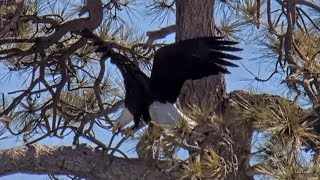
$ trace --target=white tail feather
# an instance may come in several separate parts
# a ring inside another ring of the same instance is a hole
[[[180,111],[179,110],[176,106],[175,104],[167,103],[162,103],[155,101],[157,102],[152,103],[149,108],[149,111],[152,121],[157,124],[164,127],[171,127],[175,125],[182,119],[186,120],[188,123],[192,128],[196,126],[198,124],[197,123],[189,118]]]

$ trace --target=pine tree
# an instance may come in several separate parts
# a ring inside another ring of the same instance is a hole
[[[35,0],[0,0],[0,59],[3,72],[2,79],[5,85],[11,79],[23,86],[2,94],[0,116],[0,136],[1,144],[5,144],[9,136],[22,137],[23,146],[0,150],[0,176],[16,173],[47,174],[53,179],[57,175],[68,175],[72,178],[109,179],[251,179],[255,177],[269,179],[319,179],[320,163],[318,149],[320,126],[319,122],[320,108],[319,102],[320,46],[320,28],[319,19],[320,5],[313,0],[200,0],[150,0],[146,1],[124,0],[57,1]],[[175,134],[169,134],[147,127],[141,130],[137,144],[133,145],[131,139],[123,138],[115,145],[114,141],[121,136],[117,133],[113,135],[110,133],[114,117],[123,106],[123,84],[120,75],[110,63],[104,52],[112,50],[128,57],[145,72],[149,74],[155,49],[164,45],[163,38],[175,33],[175,41],[206,36],[223,36],[227,39],[239,41],[245,53],[240,54],[245,61],[249,53],[254,53],[256,62],[265,64],[264,75],[271,73],[267,78],[261,78],[243,65],[256,82],[265,83],[277,82],[288,95],[259,94],[253,91],[236,90],[227,93],[224,75],[213,76],[185,83],[178,101],[179,108],[199,124],[192,132],[182,123],[178,125]],[[41,140],[51,138],[72,138],[72,143],[67,146],[41,145]],[[141,21],[148,18],[162,28],[148,29],[146,33],[139,33],[136,29]],[[131,145],[139,158],[131,157],[120,148],[124,144]],[[182,149],[188,150],[188,157],[184,159],[176,154]]]

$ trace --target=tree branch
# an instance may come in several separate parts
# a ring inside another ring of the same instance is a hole
[[[39,145],[33,145],[29,146],[26,146],[0,151],[0,157],[1,161],[0,168],[0,176],[16,173],[41,174],[45,174],[49,173],[52,174],[75,175],[83,178],[99,180],[112,179],[124,180],[135,179],[170,179],[171,177],[157,170],[153,169],[145,161],[138,159],[125,159],[106,155],[104,151],[95,150],[85,146],[71,147],[63,147]]]
[[[304,0],[296,0],[295,3],[296,4],[300,4],[308,6],[320,12],[320,6],[310,1]]]
[[[10,20],[8,24],[4,27],[1,27],[0,33],[0,37],[3,37],[16,23],[19,19],[19,18],[23,11],[24,0],[17,0],[15,1],[16,9],[16,10],[13,16]]]
[[[168,179],[173,178],[171,175],[165,174],[149,165],[146,160],[136,159],[125,159],[107,155],[104,151],[94,150],[91,148],[83,146],[71,147],[64,147],[37,145],[31,145],[5,150],[0,150],[0,158],[2,161],[0,164],[0,176],[16,173],[43,174],[51,173],[52,174],[74,175],[89,179]],[[253,94],[242,91],[232,91],[225,103],[225,114],[225,118],[230,118],[235,117],[235,112],[236,110],[234,102],[246,100],[246,101],[251,102],[253,98],[258,98],[266,103],[278,101],[280,99],[285,99],[283,97],[264,94]],[[159,161],[159,165],[157,164],[160,169],[164,169],[168,168],[167,162]],[[306,121],[313,121],[315,118],[310,118]],[[180,172],[172,172],[176,175]],[[237,118],[233,118],[237,121]],[[308,113],[308,111],[303,112]]]
[[[68,21],[60,26],[57,30],[56,32],[49,36],[40,39],[42,40],[37,43],[37,48],[41,50],[45,49],[49,47],[56,42],[67,33],[70,32],[76,31],[80,31],[84,29],[88,29],[88,30],[92,31],[98,27],[101,23],[103,19],[103,11],[102,4],[101,0],[90,0],[92,1],[87,1],[87,10],[89,14],[89,18],[81,18]]]
[[[176,25],[170,25],[172,26],[165,27],[158,30],[152,31],[148,31],[146,34],[149,38],[146,43],[147,44],[152,44],[155,40],[159,39],[164,38],[168,35],[175,32],[176,30]]]

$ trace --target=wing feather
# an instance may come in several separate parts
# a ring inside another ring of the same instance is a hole
[[[155,99],[161,102],[166,102],[175,103],[184,82],[189,79],[199,79],[211,75],[216,75],[220,73],[229,73],[226,66],[236,67],[237,65],[228,61],[238,60],[242,59],[240,57],[227,53],[228,51],[233,52],[243,50],[233,46],[239,44],[237,42],[226,40],[222,37],[204,37],[200,38],[185,40],[160,48],[156,53],[154,58],[153,67],[151,74],[151,91]]]
[[[225,53],[221,51],[213,50],[212,49],[209,53],[212,59],[219,58],[223,58],[231,60],[240,60],[243,59],[239,57],[234,55]]]

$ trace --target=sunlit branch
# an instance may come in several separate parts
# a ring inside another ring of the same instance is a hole
[[[149,38],[146,43],[147,44],[151,44],[156,40],[164,38],[168,35],[174,33],[176,30],[176,25],[170,25],[172,26],[165,27],[155,31],[148,31],[146,35],[149,37]]]

